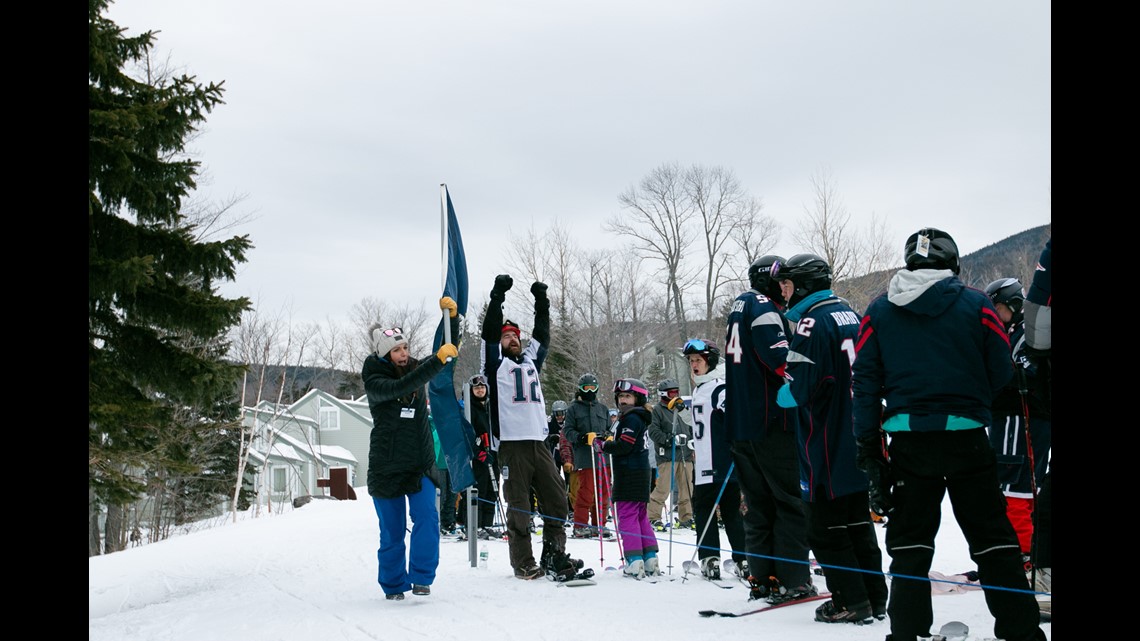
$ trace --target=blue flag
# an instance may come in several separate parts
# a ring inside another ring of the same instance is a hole
[[[473,485],[475,481],[471,465],[474,439],[474,430],[465,417],[456,395],[454,385],[454,373],[456,361],[452,359],[429,383],[429,395],[433,420],[450,476],[451,492],[459,492]],[[460,230],[446,185],[441,185],[441,207],[443,215],[441,229],[446,226],[446,244],[444,272],[446,276],[442,296],[449,296],[456,302],[458,315],[466,316],[468,301],[468,277],[466,260]],[[441,318],[433,342],[433,353],[444,343],[445,320]],[[452,336],[451,340],[454,344],[458,337]]]

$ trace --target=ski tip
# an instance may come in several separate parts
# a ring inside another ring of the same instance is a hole
[[[716,615],[716,610],[701,610],[697,613],[702,617],[708,618]]]

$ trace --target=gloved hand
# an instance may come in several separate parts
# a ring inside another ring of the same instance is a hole
[[[544,444],[547,448],[551,448],[555,447],[558,443],[558,434],[549,434],[544,440]]]
[[[572,463],[567,462],[563,464],[563,470],[567,473],[572,473],[574,468]]]
[[[857,439],[856,465],[868,475],[869,481],[868,491],[871,511],[880,516],[887,516],[894,508],[891,499],[893,484],[890,478],[890,466],[884,453],[882,439],[879,435],[861,437]]]
[[[686,434],[676,434],[674,437],[674,442],[677,447],[684,447],[687,445],[688,437]]]
[[[508,290],[510,290],[513,284],[513,280],[510,275],[503,274],[496,276],[493,288],[492,287],[491,296],[494,297],[503,298]]]
[[[441,345],[436,354],[436,356],[441,362],[445,364],[450,360],[458,357],[458,351],[454,344],[446,343]]]
[[[456,301],[449,297],[445,296],[440,299],[440,310],[448,310],[450,318],[455,318],[458,314]]]
[[[586,445],[592,445],[597,435],[595,432],[587,432],[583,437]]]
[[[544,283],[537,281],[532,284],[530,289],[531,293],[536,299],[545,298],[547,297],[547,292],[548,286]]]
[[[669,400],[666,404],[666,408],[669,410],[673,410],[677,408],[683,407],[684,403],[684,399],[678,396]]]

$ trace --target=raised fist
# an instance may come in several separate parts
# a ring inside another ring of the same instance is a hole
[[[537,281],[532,284],[530,291],[535,298],[546,298],[548,286],[544,283]]]
[[[492,294],[497,294],[501,295],[510,290],[513,285],[513,280],[510,275],[502,274],[497,276],[496,276],[494,285],[492,290]]]

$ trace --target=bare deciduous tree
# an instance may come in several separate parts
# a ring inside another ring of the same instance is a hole
[[[812,187],[813,200],[811,206],[804,206],[804,217],[800,222],[799,229],[792,234],[798,244],[825,259],[831,267],[834,280],[841,280],[849,276],[853,260],[856,254],[854,237],[848,232],[851,216],[842,201],[829,168],[821,167],[814,172],[809,179]]]
[[[633,239],[633,250],[643,257],[660,262],[669,288],[672,293],[672,302],[681,339],[688,335],[684,302],[685,281],[690,276],[684,269],[685,254],[694,239],[687,229],[689,221],[697,214],[685,187],[684,173],[676,162],[657,167],[641,180],[637,187],[631,187],[619,195],[619,202],[627,213],[612,218],[603,226],[608,230]]]
[[[700,224],[699,236],[703,241],[704,283],[704,318],[706,323],[704,337],[715,340],[723,331],[714,313],[719,301],[726,296],[723,292],[729,283],[738,279],[732,260],[732,253],[727,250],[733,238],[737,238],[744,229],[751,231],[756,226],[755,215],[758,207],[732,171],[720,166],[708,168],[696,164],[685,173],[684,185]]]

